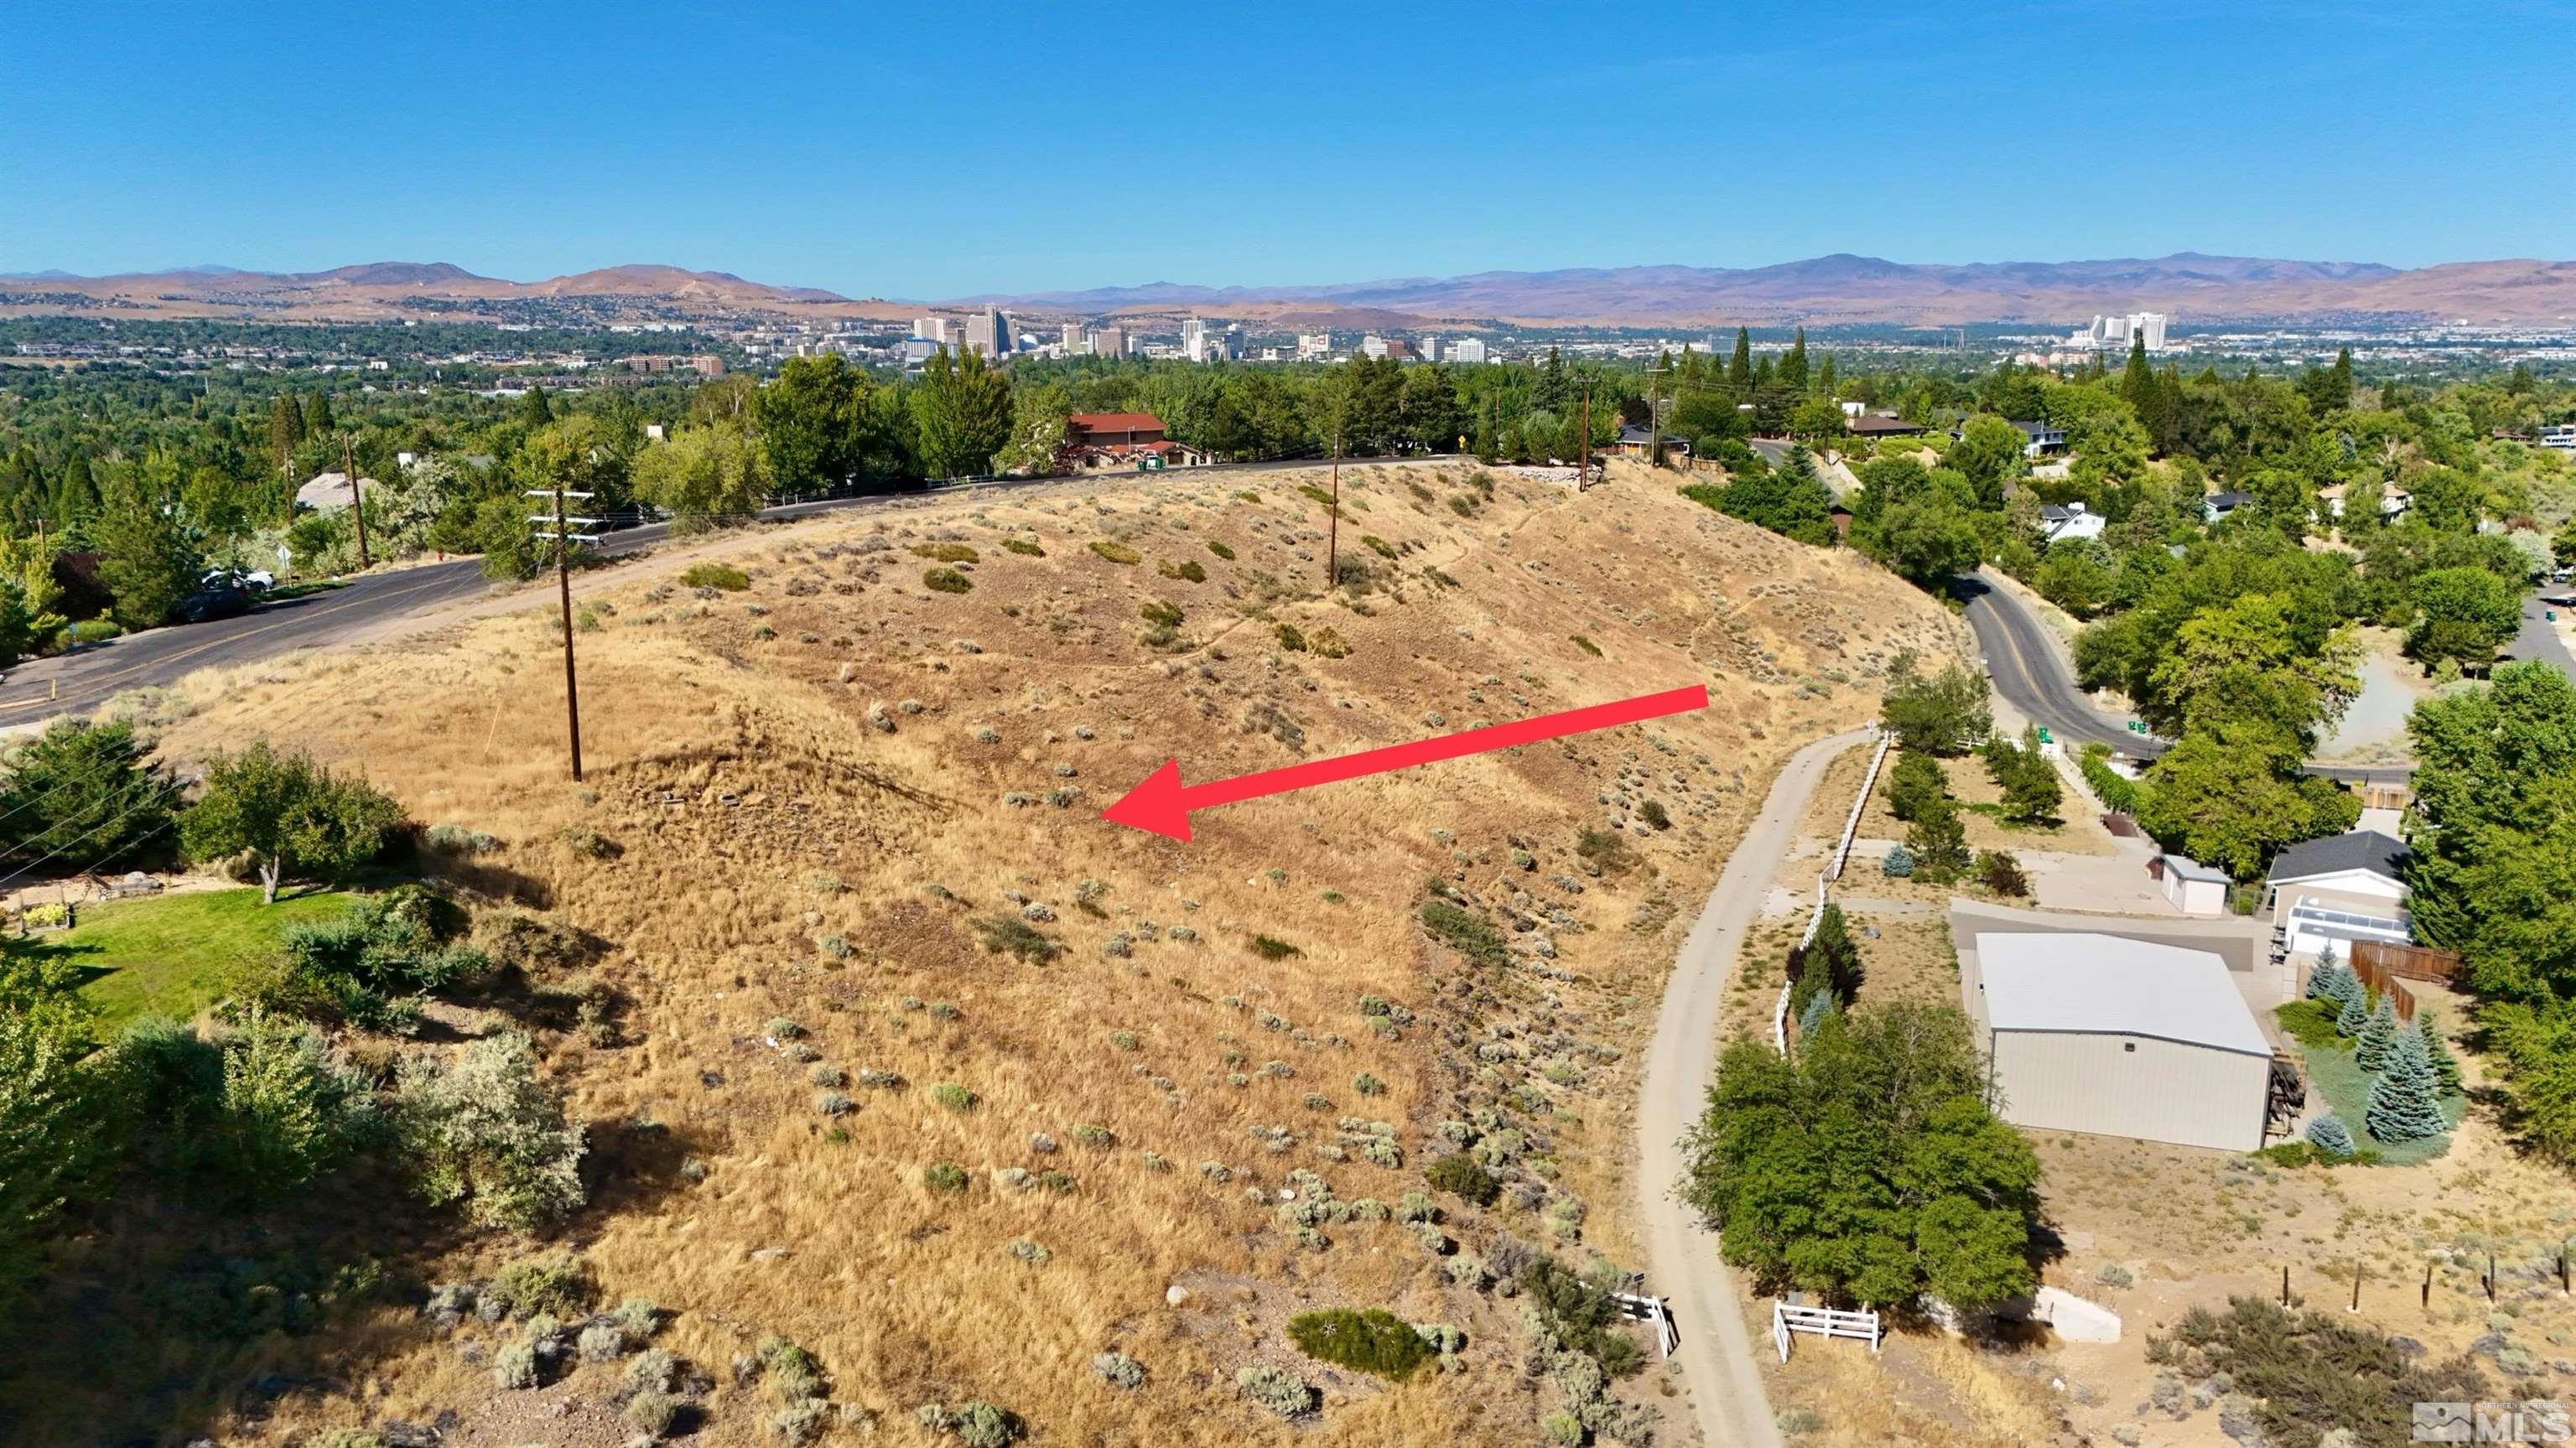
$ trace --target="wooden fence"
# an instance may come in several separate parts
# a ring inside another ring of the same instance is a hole
[[[1801,1333],[1869,1342],[1873,1352],[1878,1352],[1881,1342],[1880,1315],[1875,1310],[1857,1312],[1795,1305],[1775,1300],[1772,1322],[1772,1334],[1776,1351],[1782,1363],[1789,1361],[1792,1334]]]
[[[2418,1006],[2413,994],[2400,984],[2395,976],[2379,965],[2361,958],[2361,950],[2368,948],[2365,942],[2357,946],[2349,963],[2355,974],[2369,990],[2390,1000],[2400,1021],[2413,1021]]]
[[[2366,964],[2386,976],[2451,984],[2458,979],[2464,968],[2464,961],[2458,953],[2425,947],[2366,941],[2352,944],[2352,963],[2358,973]]]

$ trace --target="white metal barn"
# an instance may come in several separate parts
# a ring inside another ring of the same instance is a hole
[[[1971,1017],[1988,1054],[2001,1117],[2024,1128],[2090,1133],[2236,1151],[2256,1150],[2264,1143],[2272,1051],[2222,959],[2208,952],[2095,933],[1978,933],[1973,970],[1962,980]]]

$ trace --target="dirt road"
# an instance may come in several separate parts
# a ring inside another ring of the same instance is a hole
[[[1774,869],[1789,850],[1812,795],[1833,758],[1871,737],[1864,729],[1811,743],[1795,753],[1775,781],[1762,809],[1733,854],[1684,945],[1664,997],[1643,1077],[1639,1186],[1647,1229],[1648,1290],[1668,1297],[1680,1338],[1678,1354],[1691,1390],[1702,1441],[1714,1448],[1779,1448],[1782,1439],[1766,1399],[1731,1275],[1719,1257],[1717,1240],[1672,1190],[1684,1171],[1679,1139],[1700,1110],[1713,1073],[1720,1008],[1749,926],[1760,909]]]

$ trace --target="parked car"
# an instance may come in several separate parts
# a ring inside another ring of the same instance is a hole
[[[178,621],[186,623],[198,623],[241,615],[252,607],[253,599],[249,590],[235,583],[225,583],[202,588],[182,599],[175,611]]]

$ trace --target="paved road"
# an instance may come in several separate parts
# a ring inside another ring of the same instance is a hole
[[[1966,613],[1997,693],[2024,717],[2047,728],[2055,739],[2076,745],[2099,741],[2128,756],[2152,759],[2166,748],[2169,741],[2129,731],[2126,718],[2101,711],[2075,681],[2061,645],[2044,622],[2010,591],[1973,574],[1962,582]],[[2411,775],[2411,767],[2311,764],[2310,773],[2351,783],[2404,783]]]
[[[2563,614],[2576,607],[2576,591],[2553,585],[2527,595],[2524,601],[2522,626],[2517,638],[2504,650],[2506,657],[2516,660],[2546,659],[2572,678],[2576,678],[2576,655],[2572,655],[2546,614],[2553,610]]]
[[[477,558],[462,558],[369,574],[336,589],[262,606],[240,617],[145,631],[68,655],[36,660],[9,671],[0,685],[0,728],[15,727],[97,707],[119,691],[169,685],[199,669],[243,666],[292,651],[335,644],[391,621],[514,586],[485,578]],[[986,480],[922,490],[788,504],[762,510],[762,521],[786,521],[841,510],[898,506],[967,489],[1005,490],[1064,483],[1064,478]],[[656,524],[608,533],[597,551],[612,556],[640,551],[670,540],[669,525]],[[1231,464],[1189,471],[1243,473],[1312,468],[1313,460],[1291,459],[1274,462]],[[1379,465],[1400,460],[1372,459],[1367,464]]]
[[[1760,813],[1734,851],[1682,949],[1662,1002],[1645,1063],[1639,1119],[1639,1193],[1647,1230],[1647,1290],[1669,1298],[1679,1337],[1678,1357],[1690,1387],[1701,1439],[1710,1448],[1779,1448],[1783,1440],[1767,1401],[1730,1271],[1695,1211],[1673,1194],[1684,1168],[1680,1136],[1699,1114],[1712,1079],[1720,1013],[1748,929],[1762,906],[1774,868],[1787,853],[1814,791],[1835,756],[1871,737],[1866,730],[1832,736],[1797,750],[1776,779]]]

